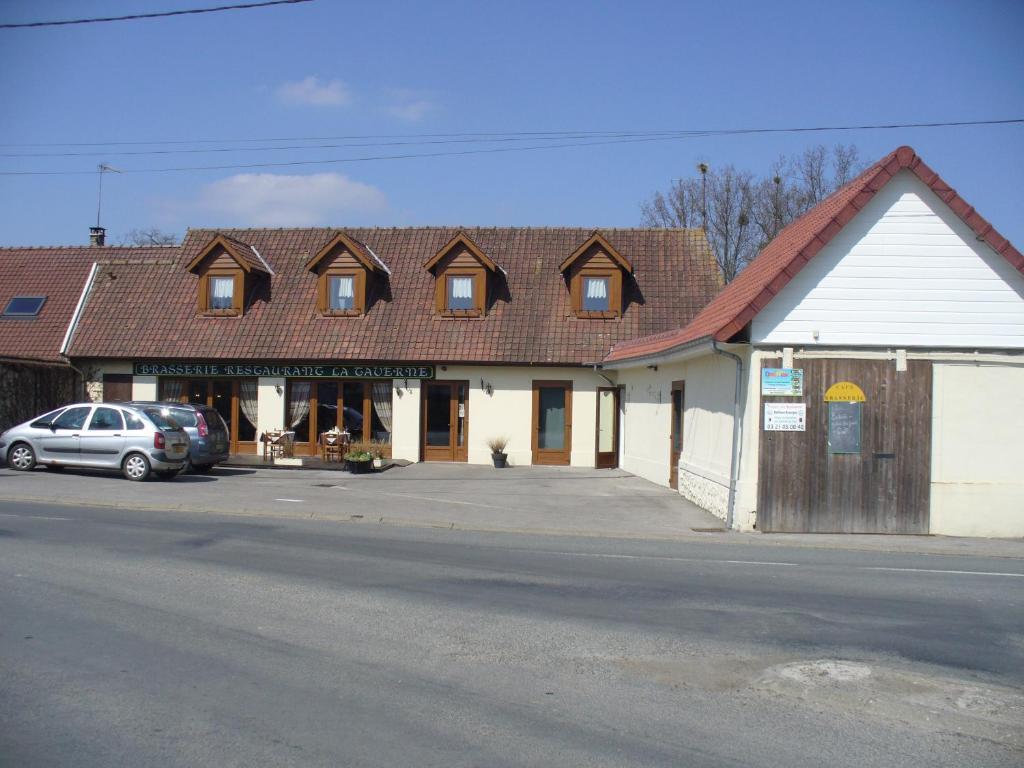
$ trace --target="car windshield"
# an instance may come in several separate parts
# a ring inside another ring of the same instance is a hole
[[[181,429],[179,424],[171,415],[169,408],[150,407],[142,410],[159,430],[177,430]]]

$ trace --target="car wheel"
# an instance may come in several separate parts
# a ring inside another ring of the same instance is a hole
[[[156,472],[157,476],[162,480],[168,480],[173,478],[179,474],[179,470],[163,470]]]
[[[34,451],[30,445],[26,443],[21,442],[13,445],[8,453],[7,461],[9,466],[13,469],[20,471],[27,471],[33,469],[36,464],[36,457]]]
[[[151,471],[150,463],[146,456],[140,453],[130,453],[124,460],[122,466],[122,471],[125,478],[132,481],[143,481],[148,477]]]

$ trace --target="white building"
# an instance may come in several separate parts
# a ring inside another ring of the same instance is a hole
[[[901,146],[787,228],[720,294],[681,330],[619,343],[602,366],[623,390],[622,467],[657,483],[677,486],[682,494],[740,529],[1024,536],[1024,475],[1018,466],[1024,439],[1024,257],[909,148]]]

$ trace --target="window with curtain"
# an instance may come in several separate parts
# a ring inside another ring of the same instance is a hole
[[[228,310],[233,309],[234,277],[230,276],[209,276],[209,297],[208,301],[210,310]]]
[[[473,278],[468,276],[452,276],[448,278],[448,310],[470,310],[475,309],[473,293]]]
[[[582,309],[585,311],[592,311],[603,312],[609,310],[609,293],[608,286],[609,280],[605,277],[585,277],[583,280],[583,286]]]
[[[390,381],[374,382],[372,386],[372,404],[375,417],[373,427],[373,439],[390,442],[392,429],[392,385]],[[376,429],[379,422],[380,429]]]
[[[334,310],[351,310],[355,308],[355,278],[352,276],[330,276],[328,281],[329,303],[329,309]]]

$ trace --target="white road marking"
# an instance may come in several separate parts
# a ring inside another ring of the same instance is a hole
[[[446,504],[471,506],[492,509],[503,510],[507,508],[474,502],[458,500],[446,498],[439,498],[415,495],[394,493],[380,493],[375,495],[377,495],[436,502]]]
[[[797,567],[801,565],[796,563],[769,561],[754,561],[720,560],[705,558],[694,558],[667,556],[645,555],[635,555],[600,553],[586,553],[559,551],[549,551],[520,549],[513,551],[573,557],[584,557],[614,559],[655,560],[678,562],[707,563],[742,564],[778,566],[792,566]]]
[[[870,567],[862,566],[858,568],[864,570],[885,571],[930,573],[964,575],[975,575],[996,576],[1017,577],[1024,578],[1024,573],[1002,572],[985,572],[958,570],[925,569],[913,568],[881,567]]]
[[[304,503],[304,500],[300,499],[284,498],[277,498],[273,501],[289,502],[294,503]]]
[[[29,515],[6,514],[4,512],[0,517],[20,518],[45,520],[66,521],[72,520],[72,518]]]

